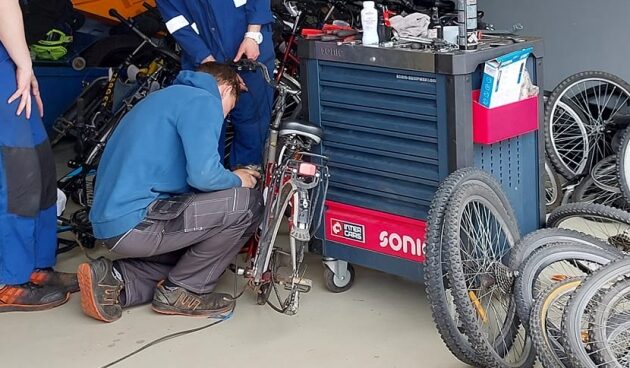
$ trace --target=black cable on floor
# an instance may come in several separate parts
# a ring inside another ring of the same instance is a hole
[[[106,368],[111,367],[135,355],[148,348],[171,339],[197,332],[208,328],[216,325],[225,321],[231,317],[232,313],[230,315],[206,325],[196,328],[182,331],[170,334],[157,339],[150,342],[138,349],[112,362],[101,367]]]

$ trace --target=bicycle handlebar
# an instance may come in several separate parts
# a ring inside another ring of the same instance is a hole
[[[253,60],[246,59],[242,59],[236,62],[232,62],[231,65],[233,65],[237,71],[245,71],[254,72],[260,70],[266,82],[273,87],[277,89],[277,83],[270,78],[269,71],[266,65],[260,62]]]
[[[144,41],[150,44],[154,47],[158,47],[149,37],[142,32],[134,25],[127,19],[120,14],[116,9],[112,8],[109,11],[109,15],[115,18],[121,22],[123,24],[129,28]]]

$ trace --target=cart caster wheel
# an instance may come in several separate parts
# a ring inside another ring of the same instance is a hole
[[[266,304],[271,292],[272,288],[271,284],[269,283],[261,285],[260,291],[257,295],[256,300],[257,305],[264,305]]]
[[[326,267],[324,269],[324,280],[326,288],[330,291],[334,293],[339,293],[344,292],[348,290],[352,287],[354,280],[355,276],[355,272],[353,266],[348,263],[347,266],[347,271],[345,277],[343,278],[338,277],[330,268]]]
[[[73,59],[71,63],[72,67],[75,71],[81,71],[85,68],[87,64],[86,60],[82,57],[78,56]]]

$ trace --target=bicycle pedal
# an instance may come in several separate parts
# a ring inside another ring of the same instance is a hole
[[[290,232],[290,236],[296,240],[299,241],[306,242],[310,241],[311,237],[310,232],[308,229],[301,229],[294,227],[292,227]]]
[[[312,280],[304,278],[293,277],[292,279],[288,278],[285,280],[279,280],[279,283],[283,286],[285,290],[290,291],[293,285],[297,286],[297,290],[303,293],[306,293],[310,291],[312,287]]]

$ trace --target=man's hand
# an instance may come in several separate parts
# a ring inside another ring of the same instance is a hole
[[[261,176],[259,172],[254,170],[248,169],[237,169],[232,172],[241,179],[242,187],[251,188],[255,188],[257,181]]]
[[[244,55],[251,60],[257,60],[260,54],[260,50],[259,46],[256,41],[250,38],[245,37],[241,44],[234,61],[235,62],[239,61]]]
[[[35,97],[35,101],[39,110],[41,116],[43,116],[43,105],[39,91],[38,83],[33,73],[32,68],[22,68],[18,67],[16,70],[16,79],[17,89],[13,95],[9,98],[8,102],[9,104],[19,99],[20,99],[16,115],[20,115],[25,111],[27,119],[30,119],[32,99],[31,95]]]
[[[209,55],[209,56],[205,58],[202,62],[202,64],[205,63],[210,62],[214,62],[216,61],[214,57],[211,55]]]

